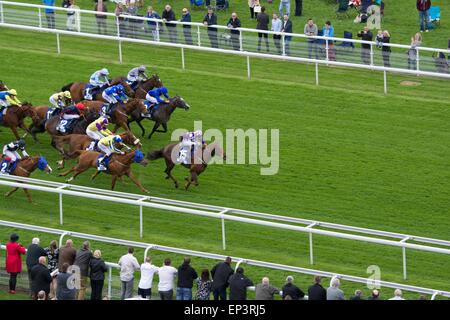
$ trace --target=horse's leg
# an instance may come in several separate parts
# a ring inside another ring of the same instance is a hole
[[[151,132],[148,137],[148,139],[152,139],[151,138],[154,132],[156,132],[158,127],[161,125],[160,124],[159,122],[155,122],[155,124]]]
[[[129,170],[126,174],[139,188],[143,193],[149,193],[149,191],[144,188],[141,184],[139,180],[132,174],[131,170]]]
[[[111,131],[115,134],[116,133],[120,126],[120,125],[116,123],[115,126],[115,128]]]
[[[28,189],[23,188],[24,192],[26,195],[28,199],[29,203],[32,203],[32,200],[31,195],[28,190]]]
[[[166,168],[164,172],[167,174],[166,179],[170,179],[169,178],[174,182],[176,188],[178,188],[178,181],[172,176],[171,172],[175,165],[173,162],[167,159],[165,159],[166,161]]]
[[[156,132],[160,132],[165,133],[169,130],[168,129],[167,123],[162,123],[163,129],[164,130],[156,130]]]
[[[112,181],[111,190],[114,190],[117,178],[117,175],[113,175],[112,177]]]
[[[17,128],[16,126],[12,126],[11,129],[13,133],[17,140],[21,139],[20,138],[20,137],[18,133]]]
[[[91,180],[94,180],[100,173],[101,172],[97,170],[91,177]]]
[[[141,121],[144,119],[140,118],[139,120],[136,120],[136,122],[140,128],[142,132],[142,137],[146,136],[145,135],[145,128],[142,126]]]
[[[20,188],[17,187],[15,188],[14,188],[10,191],[5,194],[6,197],[9,197],[10,196]]]
[[[69,170],[65,172],[59,174],[58,176],[66,176],[70,173],[77,170],[76,169],[77,166],[75,166],[73,167]]]

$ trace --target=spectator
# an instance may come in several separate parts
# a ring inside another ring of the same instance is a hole
[[[141,276],[140,281],[138,285],[138,295],[145,299],[150,299],[151,297],[151,293],[154,273],[158,273],[158,267],[150,263],[152,262],[151,257],[147,256],[149,257],[146,257],[145,261],[141,266],[140,271],[141,269]]]
[[[253,7],[254,15],[254,16],[256,20],[258,16],[261,12],[262,6],[261,8],[260,1],[258,0],[254,0],[254,9]]]
[[[362,297],[362,291],[360,290],[356,290],[354,296],[352,296],[351,295],[350,300],[365,300]]]
[[[314,284],[309,287],[308,290],[308,300],[327,300],[327,294],[326,290],[322,287],[321,282],[321,277],[317,275],[314,279]]]
[[[246,300],[247,296],[247,287],[253,286],[254,285],[252,281],[244,275],[244,270],[241,266],[236,269],[236,273],[230,276],[228,281],[230,288],[230,294],[229,296],[230,300]]]
[[[420,32],[426,31],[427,33],[429,30],[429,10],[431,6],[431,0],[416,0],[416,7],[418,11],[419,15],[420,27]]]
[[[108,271],[108,269],[105,263],[101,258],[101,250],[95,250],[93,256],[90,260],[89,264],[90,272],[91,296],[91,300],[102,300],[102,291],[103,289],[105,276],[104,273]]]
[[[256,300],[274,300],[274,294],[278,294],[279,290],[276,288],[270,285],[269,278],[265,276],[262,280],[262,283],[256,285],[255,292],[256,290]]]
[[[78,29],[77,22],[77,14],[75,10],[75,9],[79,9],[79,7],[75,5],[75,0],[68,0],[70,1],[70,5],[68,8],[73,10],[67,12],[67,16],[66,29],[69,31],[75,31]]]
[[[325,48],[328,41],[328,59],[331,61],[336,61],[336,57],[333,40],[328,40],[326,41],[325,42]],[[334,37],[334,29],[330,21],[326,21],[325,24],[325,26],[323,28],[323,36],[328,37]]]
[[[45,292],[47,298],[50,291],[50,285],[52,281],[52,278],[48,269],[46,265],[46,257],[40,256],[38,259],[38,263],[32,267],[31,274],[31,280],[32,282],[31,289],[34,301],[38,298],[38,294],[41,290]]]
[[[64,8],[68,8],[70,5],[70,0],[63,0],[61,6]]]
[[[288,296],[293,300],[298,300],[303,299],[305,295],[303,291],[295,285],[294,284],[294,277],[289,275],[286,279],[286,284],[283,286],[282,291],[282,297],[285,301],[287,296]]]
[[[417,70],[417,48],[421,46],[422,42],[422,37],[420,33],[416,33],[414,37],[411,38],[411,48],[407,51],[408,57],[408,69],[415,70]]]
[[[290,13],[290,0],[280,0],[280,1],[279,9],[280,17],[286,15],[289,17]]]
[[[232,29],[230,30],[232,45],[234,50],[239,51],[240,49],[240,42],[239,38],[240,32],[236,29],[241,27],[241,23],[237,16],[238,15],[234,12],[233,12],[227,24],[228,28]]]
[[[131,15],[137,15],[138,8],[137,5],[136,0],[126,0],[127,12]]]
[[[284,15],[284,21],[282,29],[282,32],[287,33],[292,33],[292,23],[288,15]],[[292,36],[286,35],[284,39],[285,39],[285,54],[288,55],[290,54],[290,42],[292,38]]]
[[[204,25],[209,25],[207,26],[216,25],[217,25],[217,17],[214,13],[212,8],[208,6],[208,11],[206,15],[203,20]],[[207,31],[210,42],[212,48],[218,48],[217,28],[209,27]]]
[[[193,45],[191,30],[191,25],[186,24],[184,25],[183,26],[183,31],[186,43],[187,44],[189,45]],[[182,17],[180,21],[183,22],[191,22],[191,16],[187,8],[183,8],[182,11]]]
[[[394,297],[393,297],[388,300],[404,300],[406,299],[402,298],[402,291],[400,289],[396,289],[394,292]]]
[[[164,261],[164,266],[158,269],[159,279],[158,290],[161,300],[172,300],[173,296],[174,280],[177,274],[177,269],[171,266],[171,261],[168,257]]]
[[[168,22],[177,20],[175,14],[170,5],[166,5],[164,10],[162,14],[162,19],[164,20],[169,36],[170,42],[175,43],[177,42],[177,33],[176,24],[170,23]]]
[[[248,0],[248,4],[250,12],[250,16],[252,20],[253,19],[255,18],[254,9],[255,4],[255,0]]]
[[[90,250],[90,245],[89,241],[83,241],[83,248],[78,250],[75,258],[74,265],[79,267],[80,275],[80,288],[77,295],[77,300],[84,300],[86,291],[87,284],[87,280],[89,273],[89,269],[90,261],[92,257],[92,253]]]
[[[231,267],[231,257],[227,257],[224,262],[219,263],[214,266],[211,271],[211,275],[213,280],[212,286],[212,290],[214,298],[214,300],[219,300],[219,296],[221,300],[226,300],[227,298],[226,290],[228,286],[228,280],[230,276],[234,273]]]
[[[268,29],[269,21],[269,17],[265,12],[265,6],[261,7],[261,12],[257,17],[257,29],[267,31]],[[266,51],[269,52],[268,34],[266,33],[258,33],[258,51],[260,51],[261,47],[261,39],[263,36],[265,41],[266,47]]]
[[[372,293],[370,297],[369,296],[367,300],[379,300],[379,296],[380,294],[379,290],[375,289],[371,291],[373,292]]]
[[[39,246],[40,241],[39,238],[33,238],[32,240],[32,244],[29,245],[27,249],[26,265],[27,265],[28,276],[30,288],[31,288],[32,284],[31,277],[31,271],[33,267],[39,263],[39,258],[43,256],[46,256],[46,252],[43,248]]]
[[[275,12],[273,15],[271,31],[276,32],[281,32],[282,30],[282,23],[277,14]],[[273,38],[274,44],[277,49],[279,54],[281,55],[282,53],[281,46],[280,41],[281,43],[281,34],[273,34]]]
[[[386,43],[390,43],[390,35],[388,31],[386,30],[382,33],[382,37],[381,39],[383,44],[382,47],[382,51],[383,63],[385,67],[390,67],[390,61],[391,47],[389,46],[383,45]]]
[[[21,255],[26,254],[26,249],[19,243],[17,243],[19,237],[16,233],[10,234],[10,241],[6,245],[6,266],[5,264],[6,272],[10,273],[9,286],[9,294],[16,294],[16,289],[17,275],[22,272],[22,260]]]
[[[318,34],[318,28],[317,26],[311,18],[309,18],[304,28],[304,34],[311,37],[319,35]],[[308,55],[309,59],[312,59],[312,51],[314,50],[315,55],[315,59],[319,59],[318,58],[316,43],[316,39],[314,38],[308,38]]]
[[[153,38],[155,41],[159,41],[159,32],[156,27],[158,23],[158,30],[160,29],[159,26],[159,22],[151,21],[147,21],[148,26],[148,30],[152,33]],[[161,18],[158,13],[154,11],[152,6],[148,6],[146,16],[147,18],[156,19],[161,19]]]
[[[38,292],[37,296],[37,300],[47,300],[47,296],[45,292],[45,291],[42,290]]]
[[[198,288],[197,286],[196,300],[209,300],[212,289],[212,283],[210,279],[210,274],[208,269],[203,269],[201,275],[200,280],[199,278],[197,282]]]
[[[70,239],[68,239],[65,246],[60,248],[59,251],[58,265],[58,269],[61,269],[63,264],[66,263],[70,266],[74,264],[76,256],[76,250],[73,246],[73,241]]]
[[[336,277],[334,277],[331,279],[330,286],[327,290],[326,295],[327,293],[327,300],[345,300],[344,294],[342,290],[339,289],[340,284],[340,280]]]
[[[55,0],[42,0],[43,4],[43,5],[48,6],[48,8],[45,8],[45,12],[47,23],[48,28],[51,29],[55,29],[55,13],[54,9],[50,8],[49,7],[54,7],[55,3]]]
[[[73,282],[77,279],[70,273],[68,273],[69,265],[66,261],[62,265],[56,278],[57,283],[56,292],[56,296],[57,300],[76,300],[76,284]]]
[[[120,267],[121,292],[121,300],[128,299],[133,296],[134,276],[134,272],[140,269],[139,264],[137,260],[134,256],[134,248],[130,247],[127,254],[121,257],[118,263]]]
[[[370,55],[371,55],[371,51],[370,49],[371,45],[366,43],[362,43],[364,44],[361,44],[361,58],[363,63],[366,64],[370,64],[371,60]],[[373,35],[368,26],[366,25],[362,31],[357,34],[358,37],[365,41],[372,41],[373,39]]]
[[[302,1],[304,0],[295,0],[296,7],[295,10],[295,16],[302,16]]]
[[[94,7],[94,11],[98,12],[95,14],[97,26],[98,28],[98,33],[101,34],[106,35],[107,33],[107,26],[106,22],[107,16],[101,13],[108,12],[106,4],[103,0],[98,0]]]
[[[125,22],[125,18],[120,15],[123,15],[124,13],[124,8],[122,3],[121,2],[117,2],[116,7],[114,12],[117,18],[117,21],[119,29],[119,36],[126,36],[127,34],[127,32]]]
[[[197,272],[190,265],[190,261],[191,261],[189,257],[185,257],[182,265],[178,269],[178,280],[177,287],[176,300],[192,300],[192,291],[193,283],[198,277]]]
[[[47,266],[51,274],[52,273],[57,269],[59,255],[58,248],[56,240],[52,240],[50,243],[49,247],[48,247],[44,249],[46,253],[48,264]],[[49,299],[51,299],[55,298],[56,294],[56,277],[53,277],[53,279],[50,290]]]

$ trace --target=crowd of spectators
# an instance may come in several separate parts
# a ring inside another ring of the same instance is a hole
[[[158,278],[157,288],[159,299],[164,300],[208,300],[212,298],[216,300],[246,300],[249,287],[254,287],[256,300],[274,300],[277,295],[284,300],[345,300],[344,292],[340,288],[340,281],[338,277],[333,277],[327,290],[322,285],[321,276],[316,276],[313,283],[308,289],[306,294],[295,284],[293,275],[287,277],[281,289],[271,285],[269,277],[264,277],[256,284],[245,274],[244,269],[240,266],[233,270],[230,257],[214,265],[211,270],[202,268],[200,276],[191,264],[191,259],[187,256],[177,268],[173,267],[171,259],[167,257],[161,267],[152,264],[152,258],[147,256],[141,265],[134,254],[134,249],[130,246],[127,253],[119,259],[121,290],[121,299],[151,299],[155,274]],[[85,300],[87,296],[87,288],[90,283],[90,300],[108,299],[103,294],[105,275],[108,269],[100,250],[91,250],[89,241],[84,241],[80,249],[76,250],[72,240],[68,239],[65,245],[59,248],[55,240],[51,241],[48,247],[42,248],[39,238],[33,238],[31,244],[26,248],[18,242],[19,236],[13,232],[6,246],[6,271],[10,274],[9,287],[9,294],[16,294],[17,275],[22,272],[22,256],[26,255],[26,263],[29,282],[30,295],[33,300]],[[349,300],[365,300],[361,290],[356,290]],[[380,291],[375,288],[367,300],[380,300]],[[391,300],[403,300],[401,289],[396,289]],[[134,292],[135,286],[135,276],[140,273],[140,278],[137,284],[137,297]],[[195,286],[197,290],[195,296],[192,295]],[[426,299],[422,295],[420,299]]]

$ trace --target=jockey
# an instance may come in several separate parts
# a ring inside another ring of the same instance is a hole
[[[127,75],[127,82],[133,87],[139,81],[144,81],[148,79],[147,75],[145,74],[146,68],[144,65],[141,65],[141,66],[134,68],[129,71]]]
[[[60,116],[62,119],[67,120],[77,119],[80,118],[81,114],[81,111],[86,109],[86,107],[83,103],[79,103],[74,106],[70,106],[64,109],[63,110]]]
[[[110,122],[109,118],[107,117],[100,117],[89,125],[86,130],[86,134],[91,138],[94,140],[99,140],[110,135],[112,135],[112,133],[107,127],[107,126]]]
[[[108,157],[115,153],[120,154],[125,154],[117,147],[121,147],[123,145],[122,140],[122,138],[118,135],[110,135],[101,139],[98,143],[98,148],[105,154],[105,158],[103,156],[99,162],[99,169],[102,170],[106,170],[105,164],[104,160]]]
[[[21,106],[21,102],[19,101],[17,97],[17,93],[15,89],[11,89],[11,90],[0,92],[0,106],[6,107],[15,106],[13,105]]]
[[[106,85],[109,85],[109,80],[107,79],[107,75],[109,75],[108,69],[104,68],[102,69],[97,71],[92,74],[89,81],[89,85],[86,88],[86,98],[90,100],[93,98],[91,93],[94,88],[101,88]]]
[[[69,106],[72,101],[70,92],[68,91],[63,91],[65,92],[61,92],[53,94],[49,99],[49,102],[56,108],[63,108]]]
[[[128,98],[124,91],[124,89],[123,85],[119,84],[115,85],[108,88],[103,91],[102,96],[110,105],[113,105],[119,102],[124,103],[128,102]]]
[[[167,99],[171,98],[169,97],[167,88],[163,87],[160,88],[155,88],[149,91],[148,92],[145,98],[148,101],[152,104],[151,107],[158,105],[163,102],[169,102],[166,100],[161,99],[162,94],[166,99]]]
[[[22,153],[24,158],[25,157],[29,157],[29,156],[25,149],[25,141],[22,139],[19,140],[11,142],[3,147],[3,157],[6,162],[7,162],[7,166],[5,168],[1,167],[2,173],[8,173],[13,163],[17,161],[22,159],[18,152],[19,149]]]
[[[180,162],[184,162],[188,156],[188,152],[192,152],[195,153],[198,149],[198,147],[202,147],[205,143],[203,139],[203,134],[201,130],[199,130],[192,132],[188,132],[180,136],[180,148],[179,155],[177,160]]]

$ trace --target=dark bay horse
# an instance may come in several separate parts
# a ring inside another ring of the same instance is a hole
[[[85,100],[84,95],[84,91],[88,83],[82,82],[75,82],[64,86],[60,89],[63,91],[70,91],[73,103],[77,103]],[[117,84],[119,83],[123,85],[126,95],[130,97],[134,97],[134,92],[125,80],[120,82],[116,83]],[[98,90],[97,93],[93,97],[93,101],[98,100],[96,101],[101,101],[106,102],[102,96],[102,92],[109,86],[105,86]]]
[[[48,164],[45,158],[41,156],[37,156],[33,157],[26,157],[19,161],[14,171],[9,174],[22,177],[29,177],[32,172],[38,168],[43,171],[47,173],[51,173],[52,171],[51,167]],[[4,195],[7,197],[11,195],[20,188],[16,187]],[[32,202],[31,196],[27,189],[23,188],[24,191],[30,203]]]
[[[54,139],[56,149],[61,153],[63,157],[62,160],[58,161],[58,169],[63,169],[65,160],[77,158],[78,154],[74,151],[81,150],[86,150],[90,145],[93,140],[89,136],[81,134],[70,134],[65,136],[56,136],[52,139]],[[130,131],[126,131],[120,135],[125,145],[131,145],[137,148],[137,149],[141,149],[142,147],[140,140],[135,137]],[[69,145],[69,149],[65,150],[65,145]]]
[[[178,96],[175,96],[169,99],[169,103],[161,103],[153,113],[151,120],[155,122],[152,130],[148,137],[150,139],[155,132],[160,132],[164,133],[168,131],[167,123],[170,119],[171,115],[176,108],[181,108],[188,112],[190,106],[183,98]],[[142,136],[146,135],[145,134],[145,128],[142,126],[141,121],[149,118],[143,117],[137,112],[131,113],[128,125],[135,121],[136,121],[142,132]],[[162,124],[164,130],[157,130]]]
[[[137,178],[133,174],[131,171],[131,165],[135,162],[145,166],[149,163],[144,158],[142,152],[138,150],[135,150],[123,155],[118,154],[114,154],[109,162],[108,169],[106,172],[112,175],[112,181],[111,190],[114,190],[117,179],[125,175],[129,177],[139,188],[144,193],[148,193],[149,191],[145,189]],[[100,154],[99,152],[78,150],[74,152],[79,154],[78,164],[71,169],[63,173],[59,174],[59,176],[66,176],[70,173],[75,172],[75,174],[70,178],[65,181],[69,182],[72,181],[80,174],[91,168],[97,168],[97,160]],[[92,177],[93,180],[99,173],[98,170]]]
[[[25,126],[24,121],[25,117],[30,117],[33,122],[37,124],[39,120],[35,111],[31,104],[25,101],[21,106],[11,106],[7,108],[6,113],[3,117],[2,125],[11,129],[16,139],[20,139],[17,129],[18,127],[26,131],[26,133],[30,133],[29,129]]]
[[[135,91],[135,93],[134,98],[143,99],[145,99],[145,97],[148,91],[152,90],[153,88],[158,87],[158,88],[163,86],[163,84],[160,78],[157,74],[153,74],[151,77],[144,81],[139,82],[139,83]],[[127,80],[127,78],[125,77],[118,77],[112,80],[111,84],[113,84],[122,83],[122,82]]]
[[[75,124],[73,124],[72,128],[72,134],[85,134],[87,126],[92,122],[98,119],[99,115],[96,111],[91,111],[90,112],[88,108],[82,115],[79,119],[75,120]],[[66,135],[62,134],[56,129],[61,119],[59,115],[57,115],[49,119],[45,124],[45,129],[52,137]],[[53,146],[53,141],[52,144]]]
[[[199,185],[198,178],[199,175],[206,170],[208,164],[212,158],[217,155],[226,161],[226,155],[223,149],[218,144],[214,143],[203,147],[201,154],[201,159],[197,159],[189,164],[180,164],[184,167],[190,170],[190,176],[186,178],[185,190],[187,191],[192,182],[197,186]],[[163,171],[167,174],[166,179],[171,179],[174,183],[176,188],[178,188],[178,181],[172,176],[171,172],[175,165],[174,159],[177,157],[179,149],[179,143],[172,143],[160,150],[153,151],[148,153],[147,158],[152,161],[160,158],[164,158],[166,165],[166,169]]]

